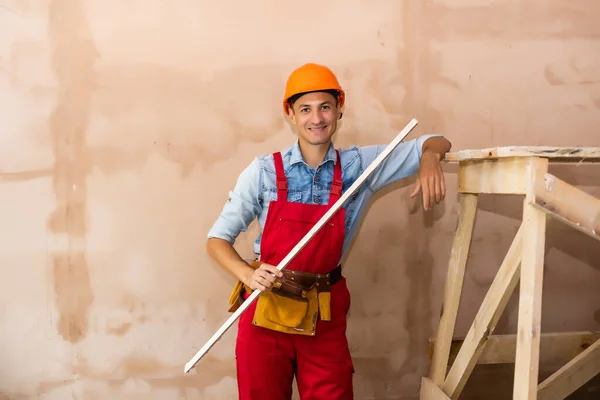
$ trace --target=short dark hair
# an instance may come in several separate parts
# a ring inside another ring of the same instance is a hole
[[[302,96],[309,93],[319,92],[323,92],[331,94],[335,99],[336,103],[336,107],[337,106],[340,93],[340,92],[334,89],[329,89],[325,90],[318,90],[299,93],[292,96],[288,99],[288,103],[292,109],[294,105],[297,100]]]

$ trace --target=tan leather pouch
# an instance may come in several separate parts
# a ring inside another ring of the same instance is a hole
[[[314,336],[317,318],[320,314],[322,320],[331,321],[330,302],[330,291],[318,291],[318,285],[314,284],[309,287],[301,285],[293,279],[289,278],[288,274],[284,274],[284,278],[276,281],[270,291],[260,293],[253,319],[253,324],[264,328],[285,333]],[[238,281],[234,287],[229,300],[230,307],[228,312],[235,312],[243,302],[243,292],[252,293],[250,288]],[[256,270],[261,263],[257,260],[248,264]]]

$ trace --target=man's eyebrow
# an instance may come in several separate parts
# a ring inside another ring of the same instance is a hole
[[[323,102],[318,104],[319,105],[331,104],[333,103],[329,100],[327,100]],[[309,104],[303,103],[298,106],[302,107],[307,107],[311,105]]]

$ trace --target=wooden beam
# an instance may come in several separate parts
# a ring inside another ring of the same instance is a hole
[[[538,399],[543,400],[560,400],[564,399],[586,383],[600,372],[600,339],[548,378],[538,386]]]
[[[537,174],[546,173],[548,166],[548,159],[530,159],[530,167],[528,173],[529,184],[526,197],[523,204],[523,237],[520,284],[517,339],[514,379],[513,398],[524,400],[535,400],[537,395],[541,325],[541,314],[546,227],[546,214],[530,204],[534,196],[534,184]]]
[[[473,370],[486,344],[487,339],[494,329],[519,280],[519,267],[522,255],[523,227],[520,227],[482,303],[443,385],[442,390],[452,399],[457,399],[461,393]]]
[[[420,400],[450,400],[446,394],[431,380],[425,377],[422,377],[420,392]]]
[[[536,177],[533,196],[530,200],[532,204],[536,206],[548,214],[570,226],[600,241],[600,200],[567,183],[548,173],[538,173]]]
[[[458,188],[459,192],[466,193],[521,194],[526,194],[528,160],[521,158],[508,158],[497,160],[475,160],[461,161],[458,173]]]
[[[600,147],[558,147],[536,146],[509,146],[505,147],[496,147],[480,149],[467,149],[456,152],[447,153],[445,157],[445,161],[458,161],[478,159],[495,159],[511,157],[539,157],[551,159],[552,161],[575,162],[586,162],[595,163],[600,161]]]
[[[546,222],[548,214],[595,238],[600,240],[600,200],[548,174],[548,162],[558,162],[600,164],[600,147],[549,147],[512,146],[462,151],[446,154],[445,161],[459,163],[458,182],[460,196],[482,194],[524,194],[522,225],[517,236],[521,236],[520,250],[514,251],[516,260],[512,270],[507,267],[508,275],[502,279],[499,271],[486,296],[471,327],[464,340],[450,340],[455,325],[459,299],[461,295],[468,247],[463,261],[449,264],[442,316],[433,347],[430,352],[432,366],[431,379],[424,378],[421,390],[421,399],[457,399],[479,358],[483,357],[482,363],[514,363],[513,398],[531,400],[542,399],[560,399],[572,393],[600,371],[599,358],[600,332],[570,332],[541,334],[541,318]],[[516,285],[520,280],[517,334],[492,336],[492,332]],[[537,387],[540,361],[550,364],[566,362],[565,366]],[[452,251],[466,251],[459,246],[458,231]],[[576,199],[567,202],[571,195]],[[449,313],[445,306],[452,306]],[[444,379],[449,364],[450,370]]]
[[[466,263],[470,247],[472,234],[476,215],[478,196],[473,194],[459,194],[459,220],[451,251],[447,273],[441,316],[437,331],[437,341],[438,345],[434,351],[430,376],[433,383],[439,386],[443,383],[447,369],[449,355],[463,284]]]
[[[540,341],[540,364],[563,364],[568,362],[578,355],[595,342],[600,339],[600,332],[585,331],[583,332],[562,332],[542,333]],[[515,362],[516,342],[516,334],[502,334],[500,335],[491,335],[487,338],[487,342],[483,351],[477,361],[478,364],[511,364]],[[454,361],[460,349],[464,342],[464,338],[456,338],[452,341],[448,363],[450,366]],[[435,339],[430,339],[429,344],[429,359],[430,361],[435,348]]]

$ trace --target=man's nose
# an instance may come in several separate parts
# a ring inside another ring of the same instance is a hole
[[[320,124],[323,120],[323,116],[321,112],[318,110],[316,110],[311,113],[311,122],[316,125]]]

